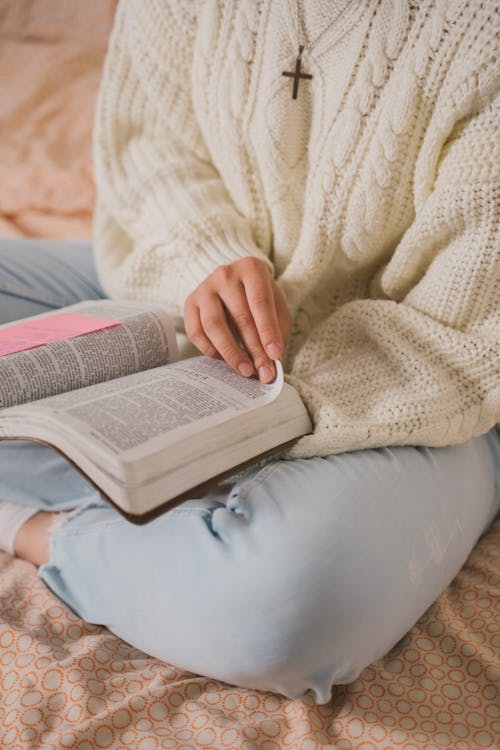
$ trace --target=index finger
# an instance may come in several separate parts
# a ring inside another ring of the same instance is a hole
[[[249,308],[255,323],[264,350],[271,359],[281,359],[284,347],[282,334],[279,322],[274,291],[270,274],[254,273],[241,280],[244,286]]]

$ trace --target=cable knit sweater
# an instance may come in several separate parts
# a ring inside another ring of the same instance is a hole
[[[493,427],[500,418],[499,303],[499,93],[498,54],[499,8],[495,0],[303,0],[300,5],[303,70],[314,77],[300,82],[297,100],[292,99],[293,80],[281,74],[296,67],[298,14],[296,0],[186,1],[124,0],[118,10],[98,103],[95,134],[95,160],[98,195],[95,224],[95,249],[100,278],[110,296],[161,302],[181,325],[184,299],[217,266],[251,254],[268,262],[289,303],[294,323],[284,359],[288,380],[298,389],[313,419],[314,433],[299,440],[287,455],[297,457],[393,444],[445,445],[462,442]]]

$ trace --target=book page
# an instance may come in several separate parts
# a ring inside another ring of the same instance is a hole
[[[130,303],[121,303],[108,300],[93,300],[64,308],[65,311],[112,318],[121,321],[121,325],[0,357],[0,408],[21,404],[81,388],[166,364],[177,357],[177,348],[174,329],[165,312],[159,307]],[[61,311],[56,310],[37,318],[47,317]]]
[[[135,460],[154,451],[156,441],[163,446],[173,432],[177,441],[198,433],[202,428],[224,422],[231,416],[263,406],[276,398],[283,387],[283,372],[280,362],[276,363],[278,376],[272,384],[262,384],[255,378],[245,378],[235,373],[226,363],[206,357],[197,357],[163,367],[54,397],[33,405],[33,409],[49,409],[81,435],[86,435],[90,442],[103,444],[116,455],[127,453],[126,460]]]

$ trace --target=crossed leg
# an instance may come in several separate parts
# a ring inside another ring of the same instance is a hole
[[[186,502],[142,528],[128,523],[112,508],[63,459],[45,447],[21,441],[0,442],[0,499],[30,506],[37,511],[20,530],[15,541],[15,552],[36,564],[45,583],[82,618],[103,625],[144,651],[191,671],[245,687],[272,690],[294,698],[312,690],[319,703],[329,701],[331,685],[352,682],[364,667],[387,652],[410,628],[459,571],[480,535],[487,529],[499,509],[500,441],[495,431],[462,445],[436,449],[417,447],[384,448],[294,461],[277,461],[250,470],[206,498]],[[13,256],[0,244],[0,322],[19,317],[102,294],[92,276],[91,261],[81,248],[59,260],[45,245],[38,254],[36,243],[18,244]]]

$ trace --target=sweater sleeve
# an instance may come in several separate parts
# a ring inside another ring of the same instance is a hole
[[[140,299],[163,304],[178,322],[182,319],[184,301],[194,288],[218,266],[249,255],[257,256],[271,265],[254,241],[249,223],[237,210],[210,158],[192,104],[191,73],[196,25],[195,5],[156,0],[122,0],[117,12],[98,99],[94,134],[94,156],[97,193],[94,227],[96,265],[101,282],[109,296],[125,299]]]
[[[347,302],[314,329],[294,362],[289,380],[298,390],[309,408],[315,427],[314,433],[299,440],[288,454],[293,457],[332,453],[378,446],[404,444],[439,446],[460,443],[489,430],[500,420],[500,262],[498,165],[499,161],[498,95],[458,123],[442,149],[432,190],[417,212],[413,223],[402,238],[389,263],[380,272],[372,298]]]

